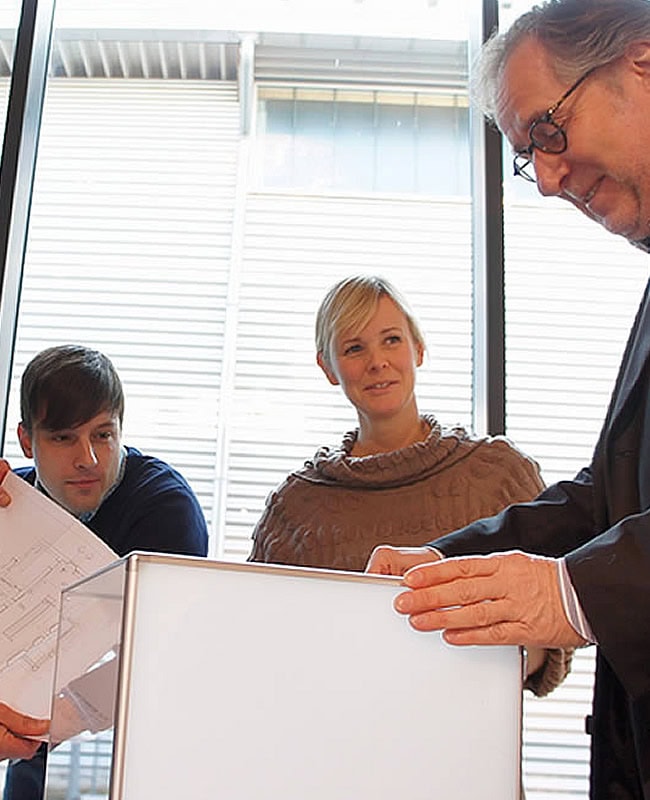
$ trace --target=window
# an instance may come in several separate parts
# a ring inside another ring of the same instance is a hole
[[[295,189],[310,192],[330,193],[337,191],[351,192],[466,197],[470,194],[467,96],[438,96],[407,92],[286,89],[264,87],[260,92],[260,113],[261,187],[267,189]]]
[[[11,75],[15,42],[16,29],[20,14],[21,6],[19,0],[0,0],[0,23],[3,33],[0,43],[0,121],[4,131],[4,126],[8,101],[9,79]]]
[[[54,342],[81,341],[106,352],[116,364],[126,388],[125,441],[169,460],[185,474],[198,495],[211,526],[211,555],[243,559],[250,549],[250,534],[271,488],[323,443],[335,441],[356,422],[348,406],[315,366],[312,321],[319,301],[332,282],[351,272],[380,272],[400,286],[412,302],[428,335],[430,358],[420,375],[420,402],[446,422],[471,424],[472,362],[471,206],[467,176],[467,46],[435,40],[410,53],[408,42],[350,41],[342,37],[316,37],[288,47],[274,35],[262,35],[253,67],[259,98],[259,135],[244,137],[237,68],[238,48],[223,31],[131,30],[121,19],[135,11],[116,8],[114,24],[91,33],[71,27],[56,27],[40,140],[13,373],[5,451],[12,464],[22,463],[14,432],[18,419],[18,380],[32,354]],[[331,75],[316,88],[291,70],[305,58],[349,64],[348,85],[338,86]],[[66,19],[74,10],[60,2],[56,17]],[[374,153],[372,164],[358,157],[362,151]],[[291,162],[297,167],[289,174],[277,167]]]
[[[445,423],[472,426],[472,200],[469,183],[468,36],[464,3],[420,3],[420,15],[446,13],[457,29],[417,24],[441,37],[323,32],[278,32],[277,25],[259,29],[250,87],[242,86],[242,50],[231,29],[215,30],[186,23],[197,14],[173,20],[172,4],[162,4],[154,32],[140,2],[118,0],[102,10],[102,21],[91,20],[93,10],[60,0],[37,165],[4,452],[14,465],[22,463],[13,431],[18,420],[18,379],[28,358],[54,342],[81,341],[110,354],[124,380],[127,396],[125,441],[175,463],[195,488],[211,526],[211,555],[244,559],[267,492],[322,444],[336,442],[356,421],[339,391],[327,383],[313,361],[313,316],[324,291],[337,279],[353,272],[379,272],[395,282],[411,301],[425,331],[430,355],[419,373],[419,403]],[[645,258],[566,208],[544,201],[505,180],[507,415],[508,435],[540,462],[547,481],[572,474],[589,459],[643,280]],[[544,701],[526,699],[525,780],[528,800],[562,792],[568,797],[585,798],[588,742],[581,729],[589,698],[592,664],[582,653],[567,684]],[[368,6],[357,2],[340,18],[349,21]],[[249,113],[254,122],[248,135],[243,121]],[[247,87],[255,100],[246,106]]]

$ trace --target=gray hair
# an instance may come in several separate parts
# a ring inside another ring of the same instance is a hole
[[[483,47],[473,73],[471,92],[474,103],[490,118],[494,119],[502,75],[509,58],[525,37],[535,38],[550,55],[557,78],[570,84],[591,69],[614,61],[623,56],[631,43],[650,39],[650,2],[646,0],[548,0],[520,16],[506,32],[494,34]]]

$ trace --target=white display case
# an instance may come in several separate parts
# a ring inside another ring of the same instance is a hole
[[[517,800],[521,784],[521,654],[515,647],[453,648],[436,633],[415,633],[391,605],[401,586],[396,578],[137,553],[62,592],[60,638],[73,628],[96,647],[92,663],[72,664],[68,648],[59,647],[52,725],[53,737],[63,740],[82,732],[50,753],[46,793],[48,800],[74,796],[123,800],[215,800],[391,800],[402,796],[414,800]],[[112,750],[104,784],[85,789],[78,769],[62,770],[63,753],[77,759],[98,742],[109,743],[112,728]]]

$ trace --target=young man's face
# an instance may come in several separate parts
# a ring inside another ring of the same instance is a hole
[[[54,431],[46,429],[38,423],[34,424],[30,435],[21,423],[18,428],[18,434],[23,453],[34,460],[38,479],[53,500],[76,516],[95,510],[117,479],[120,463],[121,429],[119,418],[114,413],[103,411],[84,423],[73,428]]]

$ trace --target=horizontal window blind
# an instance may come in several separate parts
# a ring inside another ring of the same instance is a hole
[[[2,122],[3,132],[5,123],[9,93],[9,85],[10,77],[2,77],[0,80],[0,119]]]
[[[528,201],[516,196],[505,204],[506,348],[506,398],[507,432],[524,450],[538,460],[547,483],[572,477],[584,466],[588,465],[604,418],[623,349],[647,279],[647,256],[580,215],[574,208],[555,200]],[[524,771],[527,800],[549,800],[560,797],[584,800],[588,792],[590,737],[585,734],[584,719],[591,709],[595,649],[578,650],[568,679],[547,698],[525,697]]]
[[[80,341],[105,351],[115,362],[127,390],[125,441],[169,460],[185,474],[199,497],[212,528],[211,553],[230,558],[244,558],[250,549],[250,535],[269,490],[324,442],[338,441],[355,418],[338,390],[331,387],[314,363],[313,321],[318,303],[333,280],[353,272],[378,272],[395,281],[411,301],[427,334],[431,357],[420,371],[420,405],[451,424],[471,420],[471,295],[470,204],[465,200],[275,194],[247,194],[243,205],[244,231],[240,253],[233,250],[239,134],[235,86],[203,82],[92,80],[50,80],[46,102],[28,244],[5,453],[15,465],[23,463],[13,433],[18,420],[18,382],[27,361],[37,351],[56,342]],[[223,371],[224,359],[235,366]]]
[[[589,462],[605,413],[627,337],[648,277],[648,257],[622,239],[611,235],[567,205],[545,199],[544,204],[515,202],[505,204],[506,338],[506,405],[508,434],[540,462],[547,482],[572,476]]]
[[[565,682],[550,695],[543,698],[536,698],[527,691],[524,695],[524,727],[523,750],[524,782],[527,800],[556,800],[560,798],[575,800],[586,800],[588,793],[589,759],[590,738],[585,732],[585,717],[591,713],[591,704],[595,649],[589,648],[576,652],[570,673]]]
[[[282,81],[323,84],[427,87],[434,86],[439,90],[465,93],[467,82],[467,43],[462,40],[404,39],[400,38],[384,39],[379,45],[377,37],[305,35],[299,37],[289,34],[267,33],[260,36],[255,58],[255,78],[260,83],[276,83]]]
[[[211,520],[215,471],[216,431],[238,147],[238,110],[235,85],[200,82],[51,80],[48,86],[37,167],[14,368],[6,452],[14,465],[21,461],[13,430],[18,420],[18,380],[28,359],[41,349],[56,343],[80,342],[108,353],[124,381],[127,397],[124,441],[170,461],[186,475]]]
[[[266,494],[322,444],[338,444],[344,431],[356,426],[356,417],[338,387],[332,387],[315,363],[314,326],[315,312],[328,287],[337,280],[352,273],[378,273],[393,281],[404,293],[422,324],[429,347],[429,355],[418,375],[418,393],[421,409],[436,413],[444,423],[471,423],[471,285],[470,204],[465,201],[321,197],[277,193],[249,195],[247,201],[237,333],[237,354],[230,425],[225,547],[228,557],[243,557],[250,550],[250,533],[261,512]]]

